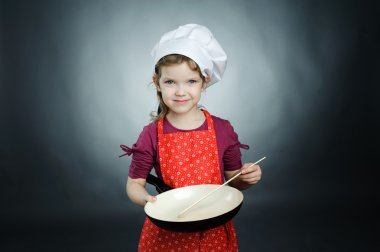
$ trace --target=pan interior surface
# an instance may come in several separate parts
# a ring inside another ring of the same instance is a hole
[[[157,195],[157,200],[153,203],[149,202],[145,205],[144,209],[147,215],[152,218],[163,221],[178,222],[187,222],[203,220],[215,217],[226,213],[233,210],[241,204],[243,200],[243,194],[238,190],[229,186],[224,186],[197,204],[182,216],[178,217],[179,213],[208,193],[220,186],[221,185],[206,184],[200,185],[190,186],[174,189],[161,194]]]

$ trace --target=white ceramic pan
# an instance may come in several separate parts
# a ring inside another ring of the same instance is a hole
[[[238,190],[229,186],[225,186],[216,191],[193,207],[185,214],[178,217],[181,212],[195,202],[200,198],[221,185],[217,185],[206,184],[202,185],[189,186],[170,190],[157,195],[157,200],[153,203],[148,202],[144,209],[146,214],[154,224],[164,229],[181,232],[192,232],[201,231],[214,228],[225,223],[233,218],[238,212],[243,202],[243,194]],[[158,188],[157,184],[152,183]]]

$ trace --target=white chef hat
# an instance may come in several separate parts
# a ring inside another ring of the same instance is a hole
[[[170,54],[179,54],[187,56],[196,62],[200,68],[202,75],[211,77],[207,87],[221,80],[225,71],[227,60],[227,56],[222,48],[213,35],[207,27],[195,24],[186,24],[164,34],[159,41],[154,47],[151,53],[155,64],[163,57]]]

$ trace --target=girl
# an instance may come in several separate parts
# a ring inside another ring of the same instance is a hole
[[[155,71],[153,75],[153,82],[157,90],[160,110],[159,114],[152,116],[153,122],[145,126],[137,141],[132,148],[127,148],[127,155],[133,154],[127,185],[127,195],[135,203],[143,207],[148,201],[153,202],[157,199],[145,190],[146,179],[153,166],[157,175],[168,185],[174,188],[199,184],[222,184],[224,180],[232,177],[238,170],[242,169],[242,175],[231,182],[230,186],[243,190],[258,182],[261,178],[261,167],[249,163],[242,165],[240,148],[250,148],[239,143],[238,137],[229,121],[213,116],[206,110],[202,110],[198,106],[202,91],[222,78],[226,65],[227,58],[224,51],[206,27],[194,24],[187,24],[165,34],[154,48],[152,52],[155,62]],[[232,221],[218,227],[201,232],[186,233],[163,230],[156,226],[147,217],[143,227],[138,248],[141,251],[238,251],[238,246],[235,230]]]

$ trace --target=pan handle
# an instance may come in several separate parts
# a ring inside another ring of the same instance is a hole
[[[165,184],[164,181],[155,176],[151,174],[149,174],[146,179],[146,182],[156,187],[157,192],[160,193],[173,189],[173,188]]]

